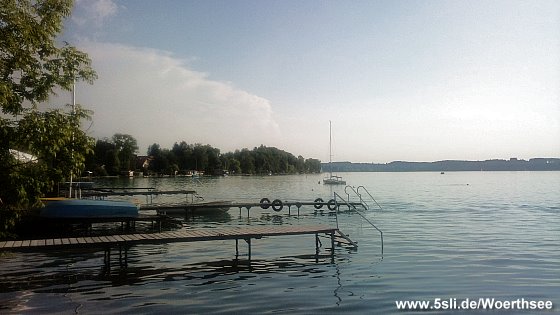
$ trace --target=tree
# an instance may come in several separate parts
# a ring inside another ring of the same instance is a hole
[[[158,174],[170,174],[175,172],[178,168],[176,164],[175,158],[172,152],[168,149],[161,149],[160,145],[156,143],[149,146],[148,151],[148,155],[153,158],[148,169]]]
[[[71,174],[79,174],[84,166],[85,157],[93,145],[93,140],[80,130],[80,121],[89,118],[91,113],[78,106],[70,112],[59,109],[43,111],[37,109],[38,104],[47,100],[56,89],[71,90],[75,81],[81,80],[92,83],[96,76],[87,55],[66,43],[61,47],[57,47],[56,37],[62,29],[64,18],[71,14],[72,0],[3,0],[0,6],[0,108],[2,112],[0,119],[0,207],[0,237],[5,236],[7,230],[15,224],[23,211],[39,204],[39,198],[50,191],[56,182],[61,181]],[[14,155],[15,150],[28,153],[37,158],[32,161],[23,161]]]
[[[135,166],[136,155],[138,151],[138,147],[136,139],[130,135],[117,133],[118,134],[113,135],[112,140],[118,153],[118,157],[120,162],[120,170],[125,171],[134,170]]]

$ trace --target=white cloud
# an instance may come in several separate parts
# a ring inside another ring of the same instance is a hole
[[[102,26],[106,20],[116,15],[119,8],[117,4],[111,0],[76,0],[74,12],[72,16],[72,20],[79,26],[94,26],[98,28]]]
[[[280,133],[278,124],[274,121],[271,103],[266,99],[236,88],[230,84],[211,80],[206,74],[189,69],[183,61],[166,52],[153,49],[131,47],[123,45],[93,42],[82,42],[78,47],[89,54],[99,77],[93,85],[80,84],[77,93],[77,102],[94,110],[94,124],[91,130],[96,137],[109,137],[118,132],[131,134],[138,140],[141,154],[154,142],[169,148],[176,141],[186,141],[190,143],[207,143],[226,151],[263,144],[271,146],[276,145],[280,142]]]

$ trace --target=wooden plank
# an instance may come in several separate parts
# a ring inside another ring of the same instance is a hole
[[[191,230],[187,230],[183,232],[187,234],[185,235],[188,235],[192,237],[199,237],[203,236],[202,232],[201,231]]]
[[[138,236],[139,240],[146,239],[150,239],[149,235],[151,234],[147,234],[143,233],[144,234],[134,234]]]
[[[168,239],[172,237],[170,234],[170,232],[165,232],[161,233],[154,234],[155,238],[156,236],[156,239]]]
[[[22,243],[22,241],[15,241],[13,247],[16,248],[17,248],[21,247]]]
[[[126,241],[131,241],[135,240],[134,235],[135,234],[125,234],[120,236]]]
[[[185,234],[178,232],[174,232],[170,235],[173,237],[178,238],[184,238],[185,236]]]
[[[113,237],[115,236],[109,235],[107,236],[100,236],[102,237],[100,238],[105,240],[105,243],[112,243],[119,242]]]
[[[116,235],[114,236],[117,241],[120,242],[124,242],[128,241],[122,236],[124,235]]]
[[[16,241],[7,241],[5,247],[8,248],[13,248],[13,246],[15,242]]]
[[[198,234],[201,234],[201,236],[206,237],[215,235],[215,233],[211,230],[202,230],[198,232],[200,233]]]
[[[62,245],[63,243],[62,244],[62,239],[53,239],[54,245]]]
[[[95,244],[96,242],[96,240],[92,237],[83,237],[82,240],[87,244]]]

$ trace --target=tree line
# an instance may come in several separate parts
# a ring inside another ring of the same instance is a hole
[[[221,175],[225,173],[234,174],[280,174],[317,173],[321,171],[321,160],[297,156],[274,147],[269,147],[262,145],[251,150],[246,148],[222,154],[220,150],[209,145],[195,144],[189,144],[184,141],[176,142],[171,149],[163,148],[157,143],[150,145],[147,152],[147,156],[137,156],[138,148],[136,139],[129,135],[116,133],[111,139],[101,139],[97,141],[92,154],[86,159],[86,171],[91,171],[94,176],[101,176],[126,174],[130,171],[142,172],[151,175],[182,175],[195,171],[211,175]]]

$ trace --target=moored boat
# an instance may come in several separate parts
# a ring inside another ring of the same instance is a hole
[[[329,177],[324,178],[323,180],[323,184],[328,185],[346,185],[346,181],[343,180],[341,176],[339,176],[333,175],[332,168],[332,124],[330,120],[329,123]]]
[[[50,200],[46,203],[45,207],[41,209],[40,216],[46,218],[73,219],[85,218],[90,219],[121,218],[134,218],[138,217],[138,208],[135,204],[125,201],[103,200],[75,199],[66,199],[62,200]]]
[[[323,179],[323,183],[329,185],[345,185],[346,183],[347,182],[343,180],[341,176],[331,175],[332,176]]]

